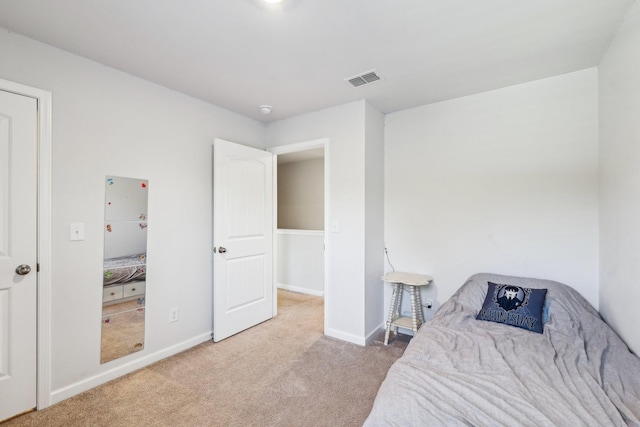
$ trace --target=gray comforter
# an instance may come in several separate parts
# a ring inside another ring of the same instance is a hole
[[[471,277],[416,334],[402,357],[394,363],[380,389],[365,426],[603,426],[640,425],[640,359],[630,352],[625,344],[601,319],[597,311],[573,289],[557,282],[486,274],[478,274]],[[516,327],[475,319],[487,293],[487,281],[533,288],[547,288],[544,333],[539,334]]]
[[[134,281],[142,281],[146,280],[146,254],[135,254],[133,255],[123,256],[104,260],[103,280],[103,286],[126,283]]]

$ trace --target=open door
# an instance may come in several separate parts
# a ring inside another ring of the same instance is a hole
[[[222,140],[216,139],[214,143],[214,153],[213,242],[214,246],[213,277],[213,336],[215,343],[273,317],[273,220],[273,155],[268,152]]]
[[[37,297],[37,212],[38,108],[37,99],[0,90],[0,397],[0,421],[36,407]]]

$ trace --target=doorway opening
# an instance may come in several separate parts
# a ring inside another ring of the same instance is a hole
[[[327,322],[327,309],[329,301],[326,283],[327,275],[328,244],[327,240],[328,184],[327,139],[278,147],[270,150],[277,156],[275,201],[276,211],[276,262],[277,300],[281,307],[295,303],[316,305],[321,298],[324,303],[323,311],[325,330]]]

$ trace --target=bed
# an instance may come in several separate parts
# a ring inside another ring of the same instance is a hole
[[[403,356],[393,364],[381,386],[365,426],[609,426],[640,425],[640,360],[600,317],[597,311],[577,292],[568,286],[552,281],[487,274],[473,275],[436,313],[418,332],[409,344]],[[529,330],[532,325],[519,318],[519,327],[501,323],[501,318],[489,315],[492,310],[485,310],[488,302],[497,303],[497,287],[504,292],[507,285],[530,291],[547,289],[541,310],[542,334]]]
[[[125,256],[105,259],[104,262],[103,286],[118,284],[122,284],[134,281],[144,281],[146,278],[146,254],[136,254]]]

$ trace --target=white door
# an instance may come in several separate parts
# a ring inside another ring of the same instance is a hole
[[[36,272],[37,250],[37,103],[35,99],[0,90],[0,397],[0,420],[34,408],[36,404],[36,316],[37,276]]]
[[[219,341],[273,317],[273,215],[273,155],[268,152],[222,140],[216,139],[214,143],[214,186],[213,227],[214,259],[213,326],[214,342]]]

